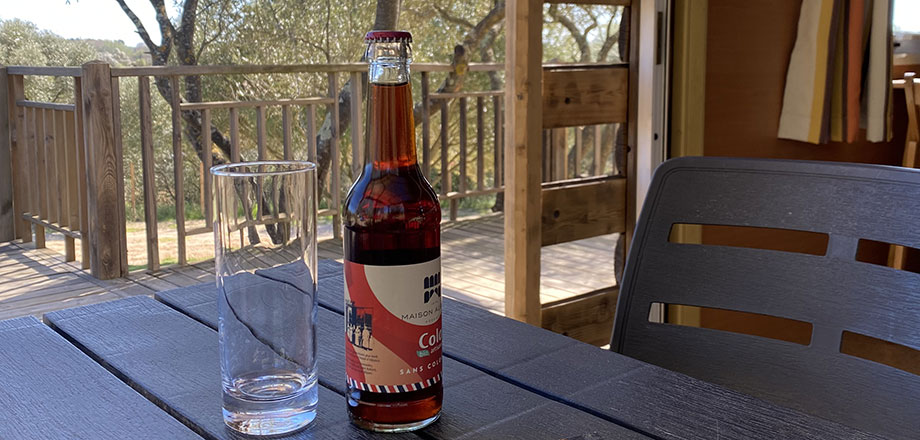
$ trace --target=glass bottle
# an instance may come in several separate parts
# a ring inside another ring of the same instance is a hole
[[[345,311],[347,400],[350,417],[355,424],[368,430],[394,432],[415,430],[433,423],[439,416],[443,394],[441,371],[440,210],[439,199],[417,165],[413,111],[409,76],[411,33],[402,31],[371,31],[365,37],[369,67],[368,86],[366,163],[347,196],[344,205]]]

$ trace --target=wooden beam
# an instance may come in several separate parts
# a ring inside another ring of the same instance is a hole
[[[638,147],[639,119],[639,104],[640,96],[639,92],[640,52],[646,51],[641,57],[644,61],[651,57],[654,45],[649,43],[640,46],[640,23],[644,23],[646,27],[646,33],[655,28],[650,18],[654,13],[653,2],[649,0],[639,0],[627,10],[629,19],[628,30],[628,57],[629,69],[626,168],[623,172],[627,177],[626,232],[623,237],[623,254],[615,256],[624,260],[629,251],[641,202],[637,201],[638,186],[637,151]],[[643,21],[641,3],[645,3],[647,9],[651,9]],[[643,114],[644,126],[649,126],[650,115]],[[647,105],[650,98],[650,92],[642,96],[646,102],[643,106]],[[643,82],[645,88],[650,79]]]
[[[601,346],[609,344],[611,340],[612,329],[618,295],[618,287],[613,286],[562,300],[545,304],[542,308],[542,327],[551,331],[562,334],[592,345]]]
[[[9,114],[11,114],[9,94],[10,89],[9,78],[6,67],[0,67],[0,242],[11,241],[15,239],[15,221],[13,198],[12,159],[11,127]]]
[[[505,219],[505,316],[539,326],[541,319],[540,286],[540,247],[541,227],[540,214],[541,202],[540,193],[542,153],[541,149],[542,113],[542,0],[508,0],[506,4],[506,103],[505,114],[507,123],[505,149],[505,179],[506,187],[504,203]]]
[[[124,210],[124,199],[118,199],[118,193],[123,194],[124,181],[121,169],[117,166],[118,162],[115,137],[113,100],[111,74],[109,65],[101,62],[90,62],[82,65],[82,103],[83,109],[87,172],[88,214],[90,238],[90,265],[92,276],[101,279],[111,279],[127,275],[127,267],[122,265],[121,250],[126,241],[124,234],[125,219],[118,214]]]
[[[9,66],[8,68],[9,74],[22,75],[51,76],[64,76],[77,77],[81,75],[81,68],[77,67],[64,67],[42,66]]]
[[[319,104],[331,104],[334,99],[326,97],[310,97],[308,98],[278,99],[274,100],[257,100],[235,101],[190,102],[180,103],[180,110],[192,110],[242,108],[254,108],[272,106],[288,106],[292,105],[299,106],[303,106]]]
[[[628,66],[618,64],[597,68],[566,68],[560,67],[543,70],[543,129],[610,123],[626,122],[628,110]]]
[[[706,49],[708,0],[679,0],[674,3],[674,37],[670,145],[671,157],[694,156],[702,156],[704,143],[706,60]]]
[[[545,246],[614,233],[626,232],[626,178],[611,178],[596,182],[586,183],[578,183],[542,190],[542,245]]]

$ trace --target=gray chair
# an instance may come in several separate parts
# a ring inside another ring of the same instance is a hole
[[[852,332],[920,350],[920,274],[856,260],[860,239],[920,248],[920,171],[884,166],[795,161],[693,157],[670,160],[657,168],[637,225],[619,295],[611,347],[616,352],[847,425],[896,438],[920,438],[920,375],[840,352],[842,332]],[[801,321],[812,325],[811,341],[808,345],[726,331],[650,321],[652,303],[687,305],[747,312]],[[677,243],[668,240],[674,224],[729,225],[827,233],[827,251],[822,255],[762,249]]]

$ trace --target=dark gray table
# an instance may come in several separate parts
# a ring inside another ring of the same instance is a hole
[[[782,407],[606,351],[445,298],[443,321],[445,340],[444,364],[445,404],[441,421],[413,434],[379,435],[355,429],[347,420],[344,398],[342,291],[341,265],[324,260],[320,265],[318,329],[319,345],[320,406],[316,425],[288,438],[307,439],[385,438],[436,439],[623,439],[805,438],[810,439],[883,438]],[[216,319],[217,309],[213,283],[158,293],[156,298],[136,297],[45,314],[46,326],[31,317],[0,322],[0,439],[126,439],[234,438],[221,419]]]

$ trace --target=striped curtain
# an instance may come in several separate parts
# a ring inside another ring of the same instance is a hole
[[[856,142],[859,128],[865,128],[867,140],[875,143],[891,139],[891,77],[890,68],[892,61],[891,20],[893,0],[802,0],[798,29],[788,68],[778,134],[782,138],[820,144],[830,141]]]

